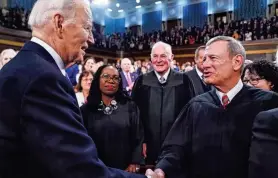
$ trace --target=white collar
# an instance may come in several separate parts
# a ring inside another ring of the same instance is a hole
[[[225,94],[228,96],[229,100],[230,103],[232,100],[243,87],[243,82],[242,84],[241,78],[236,85],[228,92]],[[221,102],[221,104],[223,104],[222,102],[222,98],[224,94],[225,93],[223,93],[216,89],[216,93],[218,96]]]
[[[56,51],[49,45],[47,43],[36,37],[32,37],[31,41],[38,44],[44,48],[52,57],[55,61],[60,70],[65,77],[66,75],[65,66],[62,59]]]
[[[203,73],[199,70],[197,66],[195,66],[196,71],[201,80],[203,80],[202,75],[203,77]]]
[[[159,81],[161,78],[162,77],[165,79],[166,82],[170,72],[170,67],[167,72],[162,76],[159,75],[154,69],[154,71]]]

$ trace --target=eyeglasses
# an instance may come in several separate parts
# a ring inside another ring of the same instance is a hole
[[[113,82],[118,83],[120,82],[120,77],[116,75],[110,76],[112,75],[106,74],[102,74],[101,77],[103,79],[107,82],[111,80],[111,78]]]
[[[243,82],[244,84],[248,84],[249,83],[253,85],[257,85],[261,79],[262,80],[264,79],[262,78],[252,78],[248,79],[244,79]]]
[[[82,81],[86,82],[90,82],[94,79],[92,78],[83,78]]]

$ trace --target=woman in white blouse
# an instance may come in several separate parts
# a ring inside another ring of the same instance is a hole
[[[76,93],[76,97],[78,102],[79,107],[80,107],[85,103],[87,102],[87,98],[89,94],[90,87],[93,79],[93,75],[90,71],[86,71],[86,70],[81,73],[79,78],[78,83],[75,89]]]

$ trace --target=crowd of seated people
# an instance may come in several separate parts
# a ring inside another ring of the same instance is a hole
[[[118,50],[146,50],[151,49],[153,45],[158,41],[162,41],[172,45],[173,46],[179,46],[195,44],[203,44],[213,37],[221,35],[230,36],[241,41],[246,41],[266,39],[277,38],[278,34],[278,18],[275,16],[269,19],[259,17],[246,20],[242,19],[237,21],[232,21],[228,23],[224,23],[223,21],[219,21],[212,25],[205,24],[201,27],[178,28],[178,27],[173,28],[169,31],[154,31],[150,33],[145,33],[141,35],[137,35],[129,30],[123,34],[119,33],[114,33],[110,35],[102,35],[96,32],[95,33],[96,42],[96,46],[102,48],[106,48]]]
[[[95,40],[95,47],[100,48],[106,48],[116,50],[132,51],[149,50],[156,42],[161,41],[165,42],[173,46],[180,46],[194,44],[203,44],[213,37],[221,35],[230,36],[241,41],[247,41],[264,39],[277,38],[278,34],[278,18],[274,16],[268,19],[260,17],[255,18],[238,20],[225,23],[222,21],[217,21],[214,25],[204,24],[203,27],[197,27],[195,26],[186,28],[178,27],[173,28],[167,31],[154,30],[150,33],[144,33],[140,35],[128,30],[124,33],[116,33],[105,35],[95,30],[93,32]],[[0,8],[0,25],[4,27],[23,30],[29,30],[27,21],[30,11],[19,7],[13,8]]]
[[[16,7],[14,8],[0,8],[0,26],[2,26],[8,28],[16,29],[21,30],[25,30],[27,31],[31,30],[28,28],[28,19],[30,12],[29,10],[25,10],[24,8]]]

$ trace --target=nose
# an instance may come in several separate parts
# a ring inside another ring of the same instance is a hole
[[[94,44],[95,42],[94,37],[92,32],[91,31],[88,37],[88,43],[90,44]]]

